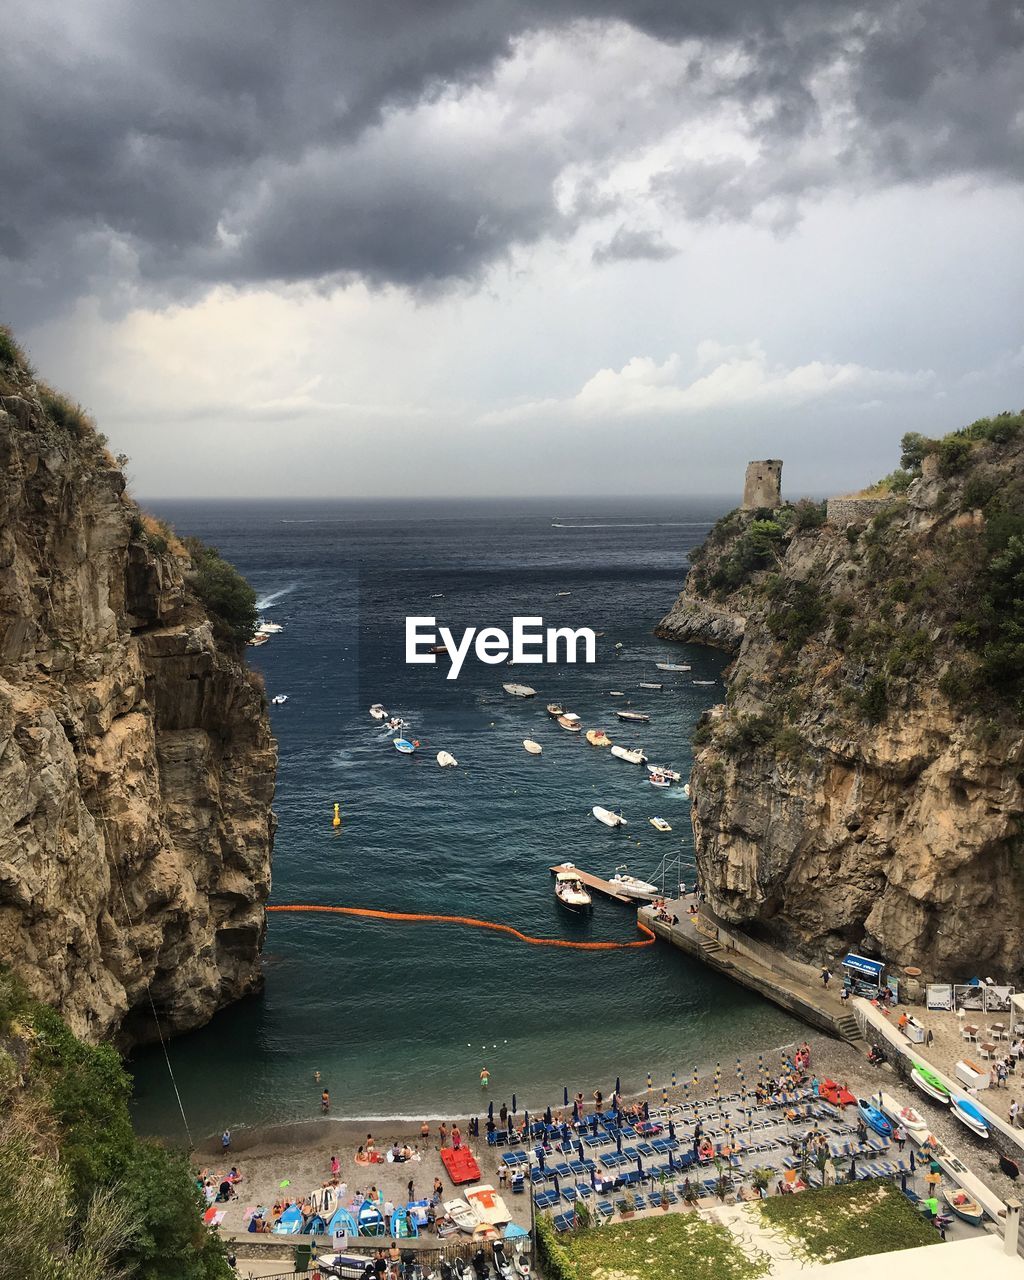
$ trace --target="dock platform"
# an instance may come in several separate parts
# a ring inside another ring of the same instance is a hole
[[[572,864],[558,864],[550,868],[552,874],[563,872],[573,872],[586,887],[602,893],[618,902],[636,907],[638,902],[628,896],[619,892],[616,886],[609,881],[584,871]]]

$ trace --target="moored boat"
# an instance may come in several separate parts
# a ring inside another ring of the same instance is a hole
[[[648,779],[651,785],[658,788],[667,788],[671,786],[671,780],[666,776],[659,773],[651,772]]]
[[[625,696],[624,691],[613,690],[609,692],[609,696],[616,697],[621,697]]]
[[[679,664],[667,662],[656,662],[655,665],[657,669],[665,671],[683,672],[691,670],[690,664]]]
[[[557,718],[557,723],[564,729],[571,732],[580,732],[582,727],[580,717],[575,713],[571,712],[567,712]]]
[[[615,713],[620,720],[632,723],[649,723],[651,718],[649,714],[630,710],[617,710]]]
[[[641,900],[648,900],[658,895],[658,890],[656,886],[629,874],[625,864],[616,868],[616,873],[610,878],[610,882],[622,893],[629,897]]]
[[[651,764],[647,764],[647,769],[650,774],[659,774],[669,779],[674,782],[680,782],[682,775],[678,772],[664,766]]]
[[[988,1121],[976,1104],[967,1098],[960,1096],[953,1096],[950,1103],[950,1108],[953,1113],[960,1121],[980,1138],[989,1139]]]
[[[523,684],[513,683],[507,683],[502,685],[504,691],[515,697],[527,698],[536,696],[536,690],[529,686]]]
[[[284,694],[278,694],[271,698],[271,703],[274,705],[282,705],[288,701],[288,695]]]
[[[972,1199],[960,1188],[947,1187],[942,1188],[944,1201],[953,1213],[964,1221],[976,1226],[981,1226],[984,1218],[984,1212],[980,1205]]]
[[[922,1092],[935,1100],[948,1105],[951,1099],[950,1091],[941,1081],[932,1070],[918,1063],[914,1063],[910,1075],[912,1080]]]
[[[605,825],[613,828],[628,825],[626,819],[620,814],[614,811],[609,810],[600,806],[594,806],[592,809],[593,816]]]
[[[378,721],[383,721],[389,719],[389,713],[381,703],[375,703],[369,709],[369,715],[374,719]]]
[[[543,749],[541,745],[533,740],[525,739],[521,741],[524,748],[528,753],[534,755],[541,755]]]
[[[557,719],[565,713],[565,708],[562,703],[553,702],[546,705],[547,714],[553,718]]]
[[[592,897],[576,874],[574,870],[562,870],[555,873],[555,895],[558,901],[568,909],[577,912],[586,912],[592,909]]]
[[[649,690],[662,690],[663,686],[661,683],[642,682],[638,682],[638,687]]]
[[[631,749],[617,745],[613,745],[610,750],[611,754],[617,758],[621,759],[628,763],[635,765],[641,765],[645,763],[647,759],[642,750],[636,749]]]
[[[713,680],[698,680],[694,679],[691,683],[695,686],[711,686],[717,682]]]
[[[600,729],[594,729],[586,732],[585,736],[587,740],[592,746],[599,747],[609,747],[613,744],[605,731]]]
[[[440,767],[456,767],[458,763],[457,759],[450,753],[443,750],[437,753],[437,762]]]
[[[403,738],[395,738],[392,743],[396,750],[403,754],[410,754],[414,753],[418,746],[418,741],[413,741]]]
[[[668,822],[662,818],[658,817],[652,817],[648,820],[654,828],[660,832],[671,832],[672,828]]]

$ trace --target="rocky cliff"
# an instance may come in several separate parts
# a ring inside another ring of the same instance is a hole
[[[710,906],[722,919],[811,960],[825,960],[853,947],[943,981],[985,975],[1020,983],[1024,973],[1024,420],[1020,415],[985,420],[940,441],[906,438],[903,466],[874,489],[829,509],[806,502],[772,512],[734,512],[720,523],[694,561],[684,592],[659,629],[674,638],[728,647],[737,655],[727,674],[727,701],[705,716],[698,728],[691,786],[698,866]],[[861,497],[866,519],[856,519]]]
[[[204,1024],[219,1007],[257,988],[270,874],[276,753],[259,681],[245,668],[237,645],[221,642],[191,585],[190,553],[127,498],[122,472],[80,409],[35,382],[7,335],[0,332],[0,805],[0,962],[10,963],[37,997],[58,1008],[76,1033],[91,1040],[114,1036],[122,1047],[155,1037],[151,997],[167,1034]]]

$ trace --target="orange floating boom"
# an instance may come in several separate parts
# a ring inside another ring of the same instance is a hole
[[[602,951],[643,948],[655,942],[656,934],[638,919],[637,927],[646,936],[641,940],[629,942],[612,942],[608,941],[580,942],[550,938],[539,938],[527,935],[509,925],[456,915],[394,912],[363,908],[305,904],[281,904],[267,906],[267,912],[291,913],[296,912],[336,914],[371,919],[418,923],[435,923],[456,924],[503,933],[531,945],[590,951]]]

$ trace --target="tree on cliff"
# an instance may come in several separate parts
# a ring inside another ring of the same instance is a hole
[[[221,557],[220,553],[196,537],[185,538],[185,545],[191,556],[193,569],[191,585],[210,613],[215,633],[229,645],[241,647],[251,639],[257,625],[256,596],[253,589],[235,567]]]

